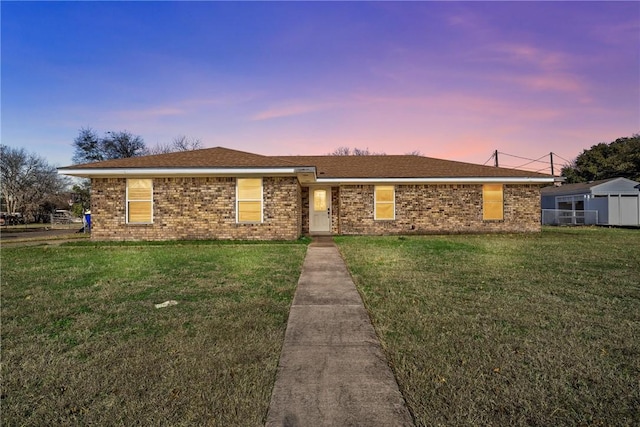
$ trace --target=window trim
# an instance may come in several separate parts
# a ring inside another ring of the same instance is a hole
[[[396,218],[395,187],[394,185],[374,185],[374,221],[394,221]],[[384,201],[380,202],[377,200],[378,188],[381,187],[387,187],[391,188],[392,192],[392,201]],[[393,213],[391,218],[378,218],[378,204],[392,205]]]
[[[154,184],[152,178],[127,178],[125,184],[125,221],[126,224],[138,225],[153,224],[154,222],[154,201],[153,194]],[[146,222],[134,222],[130,220],[129,213],[129,203],[133,201],[134,202],[149,202],[151,206],[150,221]],[[129,199],[129,180],[138,180],[142,180],[149,181],[151,185],[150,192],[150,199]]]
[[[483,184],[482,189],[482,221],[504,221],[504,184],[495,184]],[[495,217],[487,217],[486,208],[487,203],[493,203],[497,204],[499,203],[501,207],[500,212],[501,214],[499,218]],[[500,201],[494,200],[486,200],[486,192],[488,192],[487,187],[489,186],[496,187],[500,186],[500,194],[501,196]]]
[[[264,179],[261,177],[249,177],[245,178],[236,178],[236,191],[235,214],[236,224],[258,224],[264,222]],[[255,202],[260,201],[260,221],[240,221],[239,216],[239,210],[240,202]],[[256,179],[260,180],[260,199],[240,199],[239,194],[240,180],[252,180]]]

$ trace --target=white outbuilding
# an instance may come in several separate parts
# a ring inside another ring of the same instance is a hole
[[[542,188],[541,193],[542,223],[546,225],[591,225],[640,226],[640,183],[626,178],[610,178],[612,179]]]

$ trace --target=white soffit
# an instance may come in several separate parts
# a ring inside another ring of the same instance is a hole
[[[553,183],[555,177],[463,177],[429,178],[425,177],[407,178],[322,178],[315,175],[314,171],[298,168],[134,168],[76,169],[71,168],[67,169],[59,169],[57,173],[66,175],[84,177],[125,177],[129,176],[136,177],[144,176],[155,177],[220,176],[259,176],[298,175],[302,183],[351,184],[367,184],[380,183],[403,184],[431,184],[440,183],[455,184],[504,183],[530,183],[534,184]]]
[[[318,178],[317,183],[354,184],[393,183],[394,184],[413,184],[417,183],[434,184],[438,183],[449,184],[469,184],[492,183],[516,183],[520,184],[527,183],[535,184],[550,183],[554,182],[554,177],[461,177],[450,177],[446,178]]]
[[[57,170],[59,174],[84,177],[107,177],[148,176],[166,177],[183,176],[231,176],[254,175],[264,176],[267,175],[296,175],[296,168],[109,168],[101,169],[97,168],[89,169],[74,169],[70,168]]]

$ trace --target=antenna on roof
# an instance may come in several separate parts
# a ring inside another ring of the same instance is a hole
[[[494,165],[495,167],[499,167],[498,155],[498,151],[497,148],[494,152]]]

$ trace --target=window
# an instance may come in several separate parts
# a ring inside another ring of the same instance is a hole
[[[483,220],[504,220],[503,207],[503,184],[485,184],[483,187]]]
[[[375,220],[391,220],[395,219],[395,199],[394,186],[375,186],[375,197],[374,216]]]
[[[147,224],[153,222],[153,188],[151,179],[127,179],[127,192],[126,196],[127,200],[127,223],[136,223]]]
[[[326,211],[327,209],[327,190],[323,189],[315,189],[313,194],[314,206],[314,211]]]
[[[236,214],[237,222],[262,222],[262,195],[262,178],[252,178],[248,179],[244,178],[237,178],[237,199]]]

